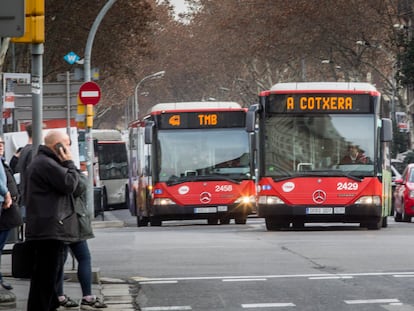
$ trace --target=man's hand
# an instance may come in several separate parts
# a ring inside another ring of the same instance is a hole
[[[5,198],[3,205],[3,208],[6,209],[10,208],[12,204],[12,199],[10,193],[11,192],[7,192],[4,198]]]

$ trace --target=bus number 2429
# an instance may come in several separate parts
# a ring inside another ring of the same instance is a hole
[[[346,190],[344,191],[358,190],[358,183],[354,182],[338,182],[337,185],[337,190]]]

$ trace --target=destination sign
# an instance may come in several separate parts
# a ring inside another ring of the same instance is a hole
[[[159,129],[182,129],[189,128],[193,129],[202,128],[220,128],[245,127],[245,120],[246,116],[244,111],[222,111],[218,112],[185,112],[163,113],[159,115],[155,115],[154,117]]]
[[[374,110],[374,104],[373,97],[367,94],[324,94],[271,94],[269,97],[268,106],[266,110],[273,113],[372,113]]]

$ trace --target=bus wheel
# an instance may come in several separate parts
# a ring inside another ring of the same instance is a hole
[[[141,216],[137,216],[137,226],[139,227],[148,226],[149,221],[148,217]]]
[[[381,228],[382,222],[383,221],[381,217],[378,221],[378,219],[368,221],[360,224],[360,227],[365,227],[369,230],[379,230]]]
[[[208,218],[207,221],[208,225],[217,225],[218,223],[218,218],[216,217],[210,217],[212,218]]]
[[[225,217],[221,217],[220,220],[220,224],[225,224],[223,225],[228,224],[230,223],[230,217],[226,216]]]
[[[270,217],[266,217],[268,218],[265,218],[266,228],[268,231],[274,231],[279,230],[283,228],[288,228],[289,226],[289,222],[275,218]]]
[[[109,209],[108,204],[108,200],[106,188],[105,186],[103,189],[102,207],[104,211],[107,211]]]
[[[247,220],[247,216],[243,215],[244,216],[236,216],[235,219],[235,224],[246,224]]]
[[[151,217],[150,220],[150,225],[153,226],[162,226],[162,222],[161,219],[160,219],[156,217]]]

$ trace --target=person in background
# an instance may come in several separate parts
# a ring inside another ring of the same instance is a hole
[[[11,169],[5,160],[4,156],[5,150],[3,137],[0,136],[0,156],[3,168],[5,172],[6,176],[7,184],[7,188],[11,196],[12,202],[9,208],[3,208],[0,218],[0,257],[8,238],[11,229],[15,228],[23,224],[22,218],[20,214],[18,203],[19,198],[19,194],[17,185],[14,179],[13,174]],[[0,272],[0,284],[4,289],[9,290],[13,289],[12,285],[4,280],[2,275]]]
[[[28,138],[27,144],[21,149],[17,163],[15,167],[15,173],[20,173],[19,180],[19,187],[21,199],[20,198],[21,206],[21,210],[24,218],[26,213],[26,208],[24,203],[25,199],[25,190],[26,172],[27,168],[30,163],[32,159],[32,124],[27,124],[25,128]]]
[[[23,147],[19,147],[15,153],[13,155],[10,160],[10,161],[9,165],[12,170],[13,174],[16,173],[16,169],[17,165],[20,155],[21,151],[22,151]]]
[[[78,186],[73,194],[74,205],[77,215],[79,223],[79,241],[72,243],[66,244],[66,251],[64,257],[64,263],[66,260],[69,248],[78,262],[77,276],[81,287],[82,292],[81,309],[94,310],[108,307],[99,298],[92,294],[92,271],[91,256],[87,241],[87,239],[94,238],[90,214],[87,208],[87,203],[86,194],[88,181],[86,176],[79,172],[80,177]],[[61,306],[67,308],[75,308],[80,307],[78,303],[66,295],[65,296],[63,287],[64,279],[64,267],[62,267],[58,284],[58,298]]]
[[[357,145],[349,145],[348,148],[348,154],[343,157],[340,163],[341,164],[367,164],[370,160],[362,153]]]
[[[61,269],[64,263],[63,258],[66,243],[78,241],[78,222],[72,199],[73,194],[79,183],[79,174],[73,161],[70,149],[70,137],[64,132],[56,130],[50,130],[44,138],[44,145],[38,146],[38,151],[27,168],[25,187],[25,195],[26,216],[25,237],[27,245],[33,252],[33,267],[27,305],[27,311],[54,311],[61,306],[58,299],[57,287]]]

